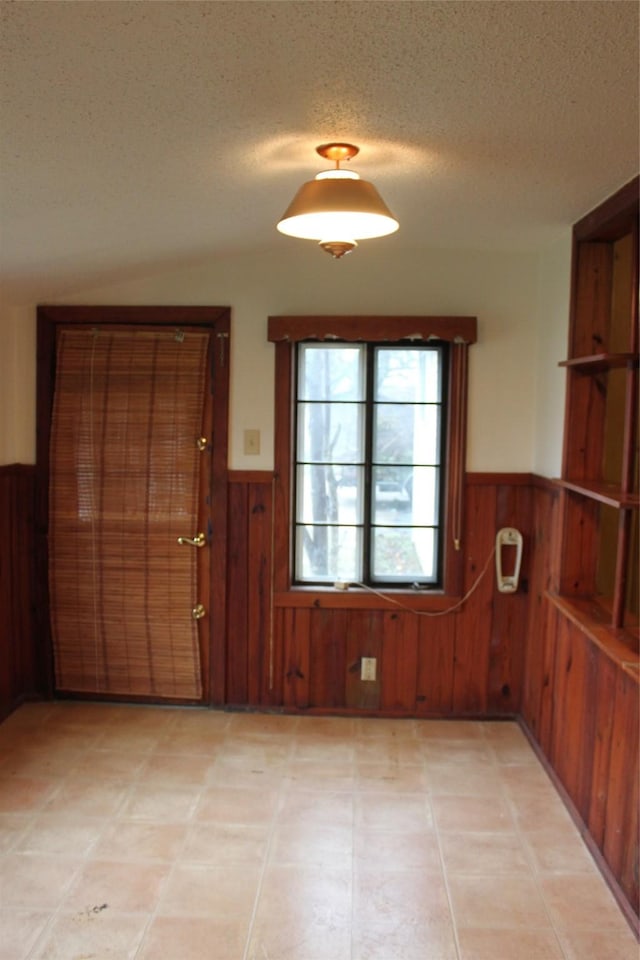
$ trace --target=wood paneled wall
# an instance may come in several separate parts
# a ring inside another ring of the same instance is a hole
[[[622,904],[635,924],[639,909],[638,878],[639,865],[638,854],[638,739],[639,705],[638,670],[631,663],[606,651],[561,605],[553,602],[546,591],[555,592],[557,577],[555,566],[560,491],[542,481],[534,487],[534,554],[531,569],[531,592],[529,608],[522,717],[565,796],[589,846],[600,861]]]
[[[270,474],[230,474],[229,512],[230,524],[227,677],[227,703],[263,707],[282,707],[295,710],[357,711],[416,716],[488,716],[515,715],[520,711],[523,680],[532,508],[532,491],[530,475],[468,475],[465,496],[466,564],[464,590],[469,591],[485,566],[487,570],[468,601],[452,614],[435,616],[414,613],[370,595],[336,594],[333,590],[309,601],[304,591],[277,596],[270,605],[271,559],[272,480]],[[523,532],[525,545],[520,588],[516,594],[500,594],[496,587],[492,552],[497,528],[514,525]],[[376,657],[378,670],[376,683],[360,681],[360,658]]]
[[[35,615],[34,512],[35,468],[23,465],[0,466],[0,719],[6,716],[24,699],[43,692],[39,682],[39,668],[36,645]]]
[[[265,706],[277,705],[277,700],[270,686],[269,658],[273,640],[272,627],[271,583],[272,525],[273,513],[272,474],[267,472],[230,473],[228,500],[227,619],[225,652],[226,668],[225,702],[232,705]]]

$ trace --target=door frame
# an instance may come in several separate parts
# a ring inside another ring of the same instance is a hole
[[[49,500],[49,449],[55,380],[57,331],[59,327],[73,325],[90,327],[114,325],[199,328],[210,331],[210,377],[214,423],[209,493],[211,521],[213,533],[210,562],[210,601],[209,630],[205,640],[208,647],[208,676],[203,676],[204,705],[219,706],[226,702],[227,616],[227,512],[230,326],[231,308],[227,306],[101,306],[56,304],[37,306],[36,462],[35,515],[35,616],[39,649],[41,688],[50,699],[55,695],[53,652],[50,624],[48,561]]]

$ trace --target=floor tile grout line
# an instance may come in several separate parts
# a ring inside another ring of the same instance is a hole
[[[440,866],[448,904],[453,934],[457,960],[461,960],[462,956],[459,937],[458,925],[454,909],[448,873],[446,867],[442,844],[441,832],[438,824],[435,812],[431,804],[431,795],[429,792],[429,804],[431,811],[433,824],[439,856]],[[425,759],[425,769],[427,780],[427,788],[429,784],[428,775],[428,760]]]
[[[518,802],[503,779],[502,789],[515,826],[515,831],[528,864],[531,877],[540,898],[549,921],[549,925],[562,956],[566,960],[572,960],[564,949],[559,931],[554,920],[540,883],[541,873],[533,856],[531,845],[521,824]],[[542,770],[540,762],[536,757],[530,745],[527,746],[536,763],[531,765]],[[561,804],[562,801],[551,784],[554,795]],[[519,766],[516,764],[501,764],[502,767]],[[569,829],[574,828],[573,823],[566,823]]]
[[[157,894],[153,908],[150,912],[146,923],[140,937],[134,954],[132,960],[136,960],[143,955],[142,952],[149,932],[154,922],[159,916],[159,909],[161,905],[164,891],[168,888],[170,880],[175,872],[187,843],[188,831],[188,826],[187,828],[178,849],[170,862],[170,866]],[[191,812],[189,819],[192,823],[197,807],[197,803]],[[199,789],[202,793],[203,786]],[[158,821],[153,820],[154,824]]]
[[[462,950],[458,925],[454,911],[449,882],[449,872],[446,865],[442,847],[442,834],[434,816],[434,823],[437,835],[442,867],[447,891],[454,930],[456,946],[458,957],[462,957]],[[514,832],[518,838],[519,845],[525,854],[529,867],[529,871],[533,876],[534,872],[529,861],[528,852],[519,831],[517,818],[514,813],[513,801],[503,782],[501,780],[499,793],[505,802],[513,823]],[[498,754],[489,738],[485,722],[481,728],[484,740],[489,747],[492,759],[492,764],[499,780],[499,771],[503,765]],[[549,916],[550,927],[556,940],[558,940],[555,928]],[[486,831],[476,831],[481,835],[486,834]],[[503,831],[497,831],[501,836]],[[545,901],[545,911],[548,912]]]
[[[543,904],[545,912],[549,920],[549,924],[564,960],[571,960],[570,956],[565,951],[557,928],[540,884],[540,875],[535,863],[529,844],[520,825],[517,802],[507,787],[503,785],[507,802],[511,811],[515,826],[515,830],[528,863],[532,880]]]
[[[105,823],[99,834],[79,862],[65,893],[61,899],[57,907],[53,912],[26,956],[24,960],[37,960],[37,952],[49,942],[44,938],[49,936],[60,916],[65,914],[64,905],[74,883],[88,862],[95,859],[90,854],[107,831],[111,822],[116,824],[120,819],[120,815],[126,804],[127,799],[137,785],[141,771],[140,769],[134,775],[130,775],[130,780],[126,789],[120,798],[116,808]],[[63,779],[58,789],[47,802],[55,798],[56,794],[62,791],[64,782],[76,772],[71,770]],[[144,935],[144,931],[138,943],[134,959],[137,954]],[[46,805],[39,811],[39,815],[46,811]],[[94,749],[88,746],[87,750]],[[111,723],[115,723],[112,718]],[[120,780],[115,782],[124,782]]]
[[[189,837],[189,826],[197,825],[196,814],[204,792],[211,784],[207,781],[200,784],[191,784],[192,789],[198,789],[199,796],[191,811],[189,818],[189,823],[182,839],[179,850],[175,853],[170,863],[170,867],[164,880],[155,902],[154,909],[150,912],[149,917],[139,940],[133,960],[143,957],[143,953],[149,933],[154,923],[161,915],[159,911],[162,902],[163,892],[168,886],[179,865],[184,860],[183,856]],[[223,727],[223,742],[230,733],[231,720]],[[197,753],[198,757],[207,755]],[[215,764],[215,756],[211,760]]]
[[[354,934],[356,927],[356,890],[357,876],[356,865],[357,861],[356,852],[356,796],[362,795],[358,788],[358,750],[354,748],[351,764],[351,889],[351,899],[349,941],[350,947],[350,960],[355,960],[355,947]],[[354,739],[357,740],[358,726],[354,726]]]
[[[67,887],[56,908],[51,913],[39,934],[34,941],[29,951],[24,956],[25,960],[29,960],[36,957],[40,948],[45,945],[46,940],[62,912],[64,903],[76,879],[80,874],[85,865],[90,859],[90,853],[106,829],[106,823],[99,834],[81,858],[72,858],[76,865]],[[65,776],[61,778],[56,788],[38,808],[31,811],[31,824],[26,829],[24,836],[28,836],[29,830],[33,828],[39,817],[47,814],[47,805],[62,792],[65,782],[75,774],[75,768],[66,772]],[[87,745],[86,751],[87,753],[93,748]],[[13,853],[21,853],[14,848]],[[30,856],[27,852],[23,856]],[[47,723],[45,718],[42,723]],[[49,713],[53,716],[53,710]]]
[[[533,882],[542,902],[549,921],[549,925],[562,956],[566,960],[571,960],[564,949],[557,928],[540,884],[540,875],[531,851],[530,845],[522,828],[518,813],[519,809],[517,801],[503,779],[502,784],[502,790],[513,820],[516,834],[525,857],[529,865],[529,871]],[[541,767],[540,763],[529,744],[526,745],[534,758],[536,767]],[[501,768],[512,764],[500,764]]]
[[[253,936],[254,928],[270,857],[271,848],[273,844],[284,788],[284,780],[294,753],[295,733],[291,733],[289,737],[288,753],[286,765],[280,765],[285,769],[280,769],[277,796],[264,848],[262,863],[251,914],[247,927],[245,945],[241,960],[249,960],[249,953]],[[264,960],[270,960],[266,954]]]
[[[78,861],[75,869],[66,889],[57,906],[51,913],[41,932],[34,942],[29,952],[25,956],[25,960],[30,960],[37,957],[36,951],[46,943],[45,936],[48,936],[55,926],[58,918],[62,911],[62,907],[65,899],[71,889],[76,878],[80,873],[83,868],[84,863],[88,858],[88,851],[84,858]],[[62,778],[57,788],[33,817],[33,820],[46,811],[46,807],[50,801],[62,792],[64,783],[73,773],[69,773]]]

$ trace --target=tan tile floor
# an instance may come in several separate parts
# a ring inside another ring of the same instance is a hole
[[[24,705],[0,727],[0,960],[425,960],[638,960],[638,945],[536,757],[516,724],[245,715],[174,708],[72,703]]]

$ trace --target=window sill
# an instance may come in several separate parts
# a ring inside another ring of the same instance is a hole
[[[391,598],[387,600],[363,588],[353,587],[346,589],[337,589],[331,586],[324,588],[295,586],[286,591],[275,593],[273,600],[275,608],[308,608],[382,610],[412,612],[439,612],[447,609],[461,600],[460,596],[446,595],[441,592],[416,592],[409,590],[388,590],[381,591]]]
[[[639,635],[637,629],[629,628],[617,629],[608,624],[609,613],[593,599],[581,598],[567,598],[547,591],[547,597],[560,612],[570,620],[611,660],[626,673],[638,680],[640,679]]]

